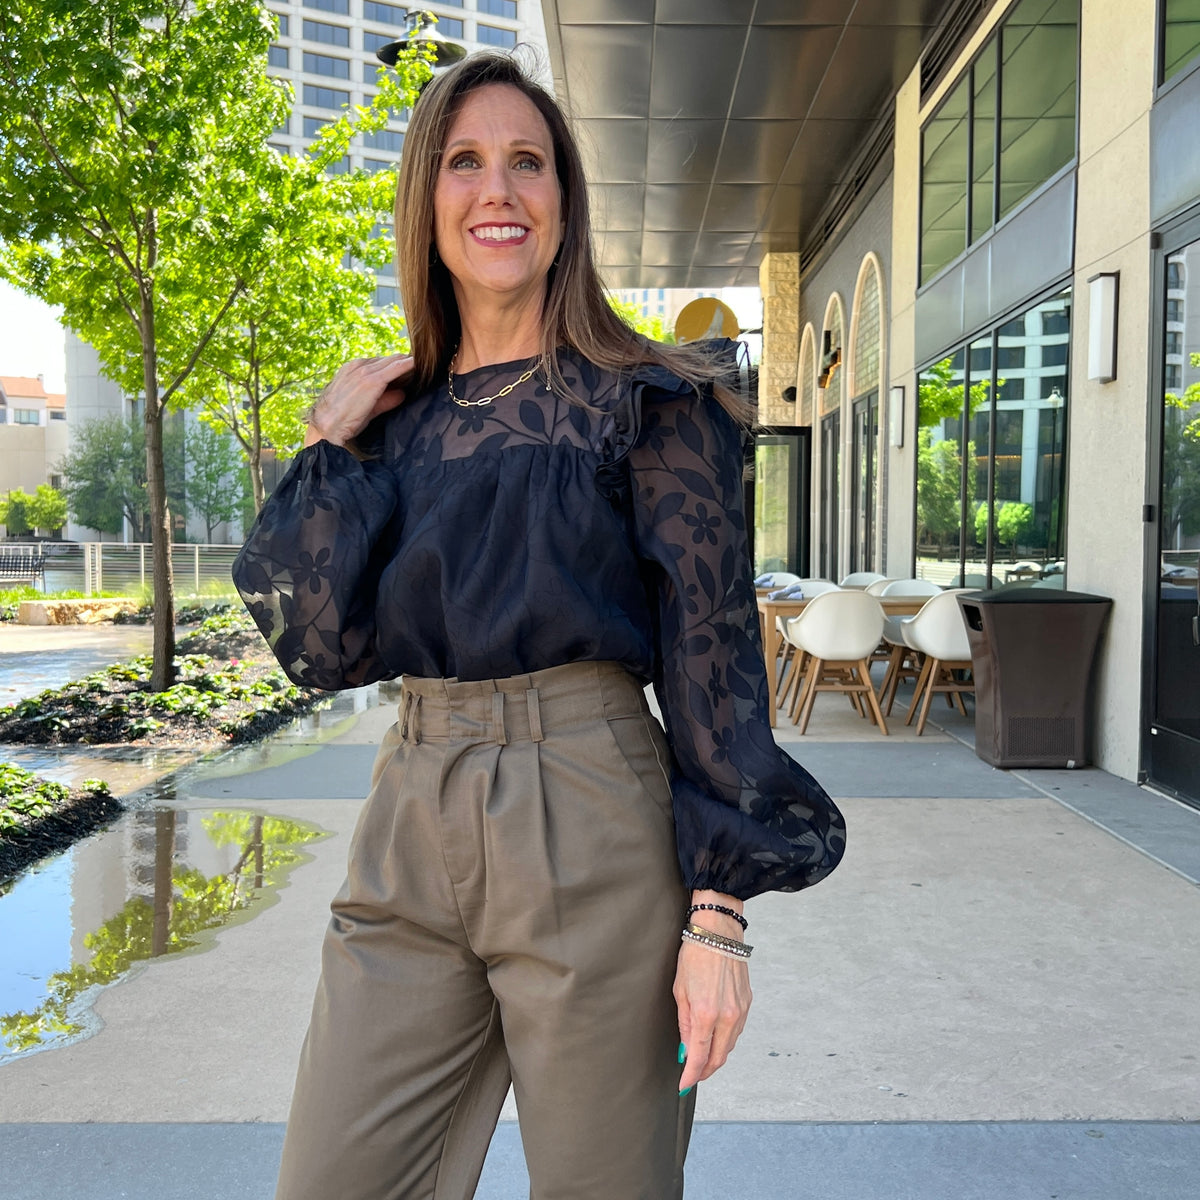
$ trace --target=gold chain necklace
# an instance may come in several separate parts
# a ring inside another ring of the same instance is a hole
[[[455,393],[453,383],[454,363],[457,357],[457,350],[450,362],[448,370],[448,378],[449,398],[459,407],[474,407],[487,405],[510,394],[514,388],[530,379],[536,371],[536,366],[529,369],[522,374],[515,380],[502,388],[496,394],[473,400],[460,399]]]

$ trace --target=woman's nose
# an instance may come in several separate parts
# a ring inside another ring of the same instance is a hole
[[[487,204],[504,204],[512,201],[512,187],[507,169],[503,165],[487,166],[481,180],[480,202]]]

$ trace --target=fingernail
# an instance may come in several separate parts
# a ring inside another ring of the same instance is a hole
[[[687,1053],[685,1044],[680,1041],[678,1049],[678,1063],[681,1065],[686,1062]]]
[[[694,1085],[693,1085],[679,1092],[679,1097],[682,1098],[688,1095],[693,1089]]]

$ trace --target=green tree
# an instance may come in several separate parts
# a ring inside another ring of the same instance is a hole
[[[28,507],[28,519],[35,530],[43,530],[49,534],[53,534],[65,525],[68,515],[68,507],[64,493],[44,483],[38,485]]]
[[[963,415],[964,383],[954,377],[962,372],[953,366],[953,357],[947,357],[921,372],[918,384],[918,423],[921,428],[932,427],[947,419],[961,419]],[[968,418],[973,417],[979,406],[987,401],[991,391],[991,380],[982,380],[973,384],[969,391],[969,409]],[[997,384],[1002,388],[1005,380],[999,379]]]
[[[1200,381],[1190,385],[1182,395],[1168,392],[1164,398],[1163,459],[1163,508],[1164,546],[1178,535],[1190,537],[1200,534]],[[1200,354],[1194,353],[1189,357],[1192,369],[1200,369]]]
[[[191,512],[205,523],[207,542],[211,543],[215,525],[233,520],[242,510],[242,496],[238,481],[241,471],[240,456],[230,435],[203,422],[189,427],[185,433],[186,491],[188,506]]]
[[[34,527],[31,522],[29,509],[33,498],[22,489],[17,488],[9,491],[0,502],[0,524],[4,525],[9,536],[23,536],[32,532]]]
[[[64,475],[64,492],[71,517],[85,527],[119,535],[127,519],[136,540],[149,541],[150,513],[146,483],[145,433],[143,423],[112,415],[83,423],[73,432],[71,448],[54,469]],[[182,428],[178,417],[166,423],[163,433],[164,472],[171,509],[183,514],[185,497]]]
[[[276,25],[260,0],[7,0],[0,10],[0,75],[6,99],[0,109],[0,237],[7,243],[0,273],[21,288],[63,308],[65,322],[96,348],[106,374],[130,394],[143,396],[147,489],[154,571],[154,689],[163,690],[173,678],[174,608],[170,553],[171,527],[163,449],[163,415],[205,345],[261,261],[264,209],[253,200],[274,156],[265,141],[289,109],[287,94],[266,73],[266,51]]]
[[[673,331],[667,329],[662,314],[644,316],[637,304],[620,300],[616,295],[610,293],[608,297],[610,306],[624,321],[639,333],[652,340],[674,345],[675,339]]]
[[[1008,547],[1011,556],[1015,558],[1017,544],[1023,540],[1034,523],[1034,510],[1030,504],[1023,502],[1008,501],[1001,504],[997,510],[995,524],[995,539],[998,544]],[[981,547],[986,544],[990,507],[986,501],[978,505],[975,514],[975,541]]]
[[[248,280],[230,310],[229,317],[206,344],[182,392],[185,402],[198,408],[204,421],[228,430],[242,447],[257,511],[263,503],[262,450],[269,445],[282,455],[294,453],[301,445],[304,429],[303,413],[322,384],[348,359],[407,349],[403,320],[395,307],[378,313],[373,309],[375,270],[389,261],[392,249],[391,224],[396,184],[394,171],[329,173],[329,168],[343,161],[353,138],[386,125],[389,112],[410,107],[429,72],[427,62],[412,51],[379,80],[371,108],[356,107],[325,127],[307,155],[279,157],[266,192],[272,217],[262,246],[273,267]]]

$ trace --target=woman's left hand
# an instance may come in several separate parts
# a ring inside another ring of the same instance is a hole
[[[700,944],[684,940],[681,944],[673,993],[678,1007],[680,1038],[686,1049],[686,1062],[679,1086],[682,1093],[714,1074],[726,1061],[744,1027],[752,999],[747,963],[724,956]],[[728,916],[708,911],[694,915],[693,921],[726,936],[741,937],[741,927]],[[741,903],[729,897],[721,897],[715,901],[741,911]]]

